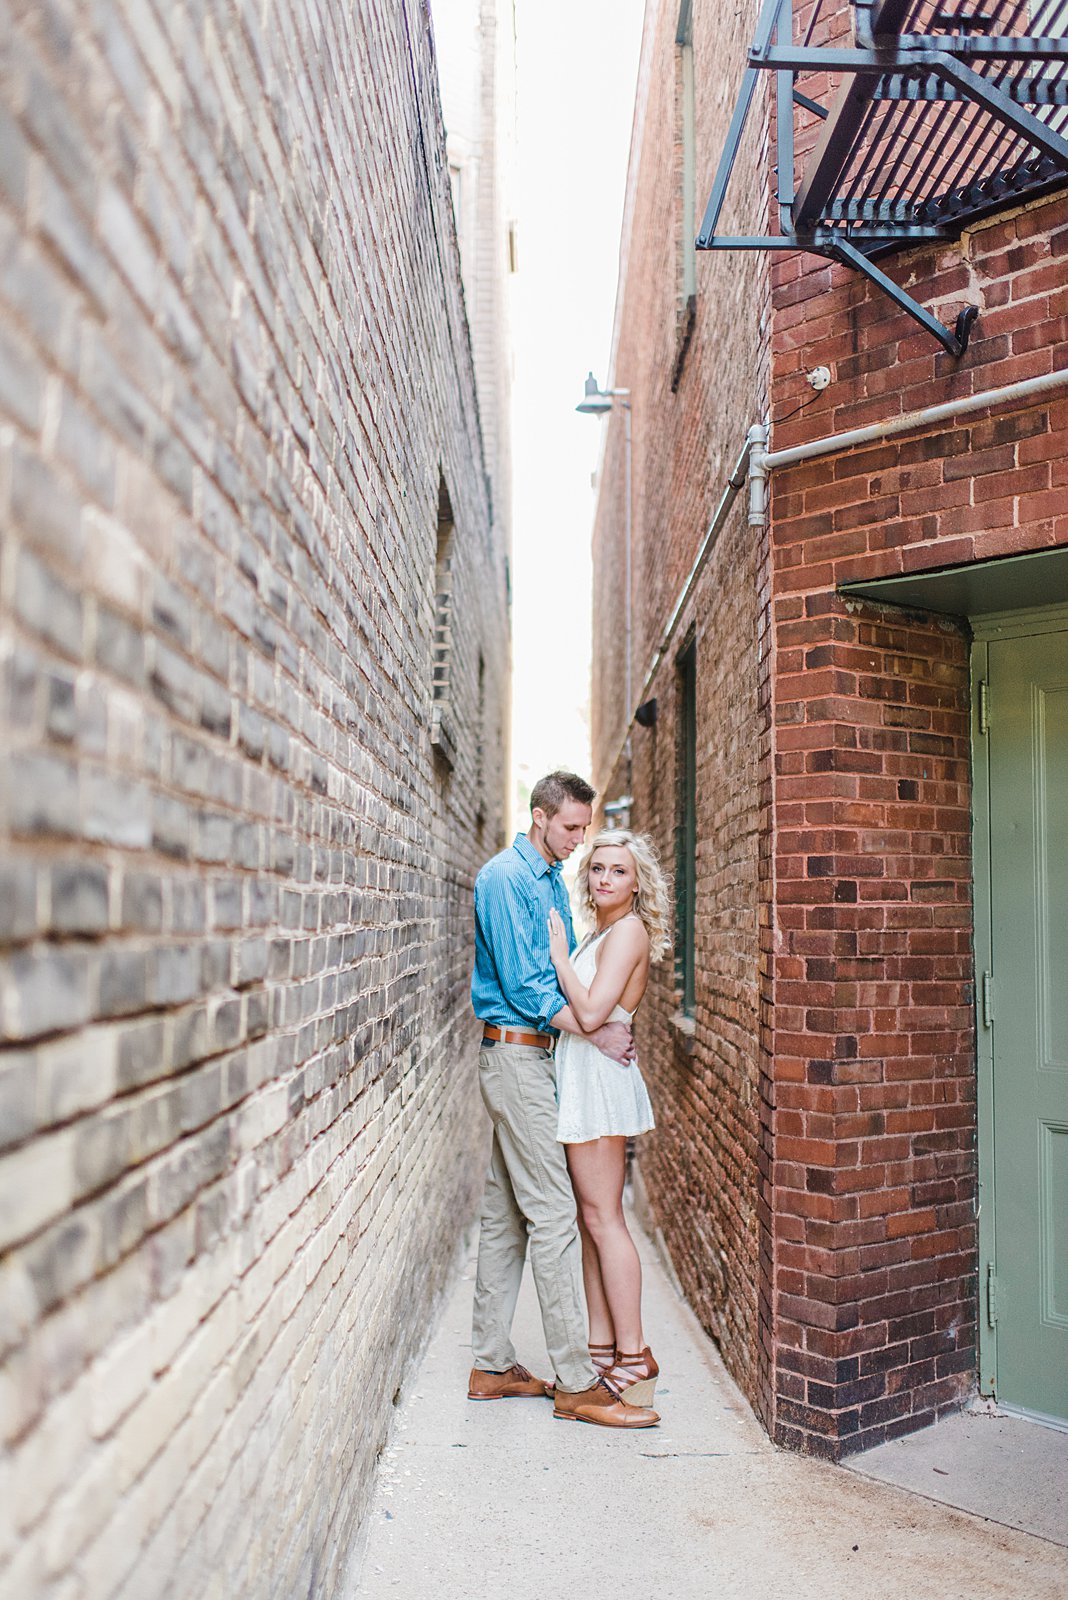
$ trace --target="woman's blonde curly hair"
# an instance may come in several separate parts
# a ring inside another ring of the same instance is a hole
[[[594,903],[590,892],[589,869],[593,854],[601,847],[626,847],[635,863],[637,886],[633,909],[645,926],[650,942],[650,959],[655,962],[665,954],[669,946],[669,884],[661,866],[655,845],[648,835],[635,833],[629,830],[608,828],[600,831],[588,845],[580,863],[577,879],[577,891],[581,908],[586,913],[592,912]]]

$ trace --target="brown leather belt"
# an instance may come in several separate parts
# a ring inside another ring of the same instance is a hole
[[[554,1036],[549,1034],[508,1028],[504,1028],[484,1023],[483,1032],[484,1039],[511,1044],[517,1044],[526,1046],[548,1048],[554,1043]]]

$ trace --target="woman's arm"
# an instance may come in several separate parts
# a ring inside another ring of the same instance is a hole
[[[628,982],[648,947],[648,936],[640,920],[629,918],[621,921],[608,935],[604,942],[594,979],[588,989],[582,984],[569,957],[566,930],[557,912],[552,910],[549,917],[550,955],[561,987],[568,1000],[569,1007],[585,1032],[590,1032],[604,1024],[615,1006],[619,1004]]]

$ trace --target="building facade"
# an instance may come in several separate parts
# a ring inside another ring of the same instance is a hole
[[[516,22],[514,0],[434,0],[432,8],[446,138],[446,151],[457,228],[465,303],[472,342],[485,457],[492,487],[492,510],[507,548],[511,547],[511,406],[513,370],[512,283],[519,266],[516,176]]]
[[[1015,21],[977,47],[961,8],[882,7],[873,46],[863,7],[776,9],[649,0],[632,151],[610,386],[627,391],[634,452],[628,463],[621,401],[607,422],[595,532],[594,755],[597,785],[655,837],[676,878],[675,955],[652,984],[638,1027],[659,1123],[640,1153],[640,1183],[688,1296],[777,1441],[833,1458],[919,1426],[978,1392],[1037,1416],[1068,1417],[1063,1179],[1068,1121],[1068,1036],[1058,982],[1068,951],[1058,879],[1065,835],[1068,506],[1063,458],[1068,437],[1068,147],[1062,139],[1065,18],[1057,5],[1043,9],[1040,80],[1022,78]],[[1001,48],[1002,100],[967,74]],[[813,53],[835,46],[868,64],[845,80]],[[901,76],[879,76],[864,51],[895,49]],[[729,183],[701,224],[726,149],[735,155]],[[730,124],[752,60],[750,116]],[[991,107],[1015,120],[990,136]]]
[[[429,20],[422,4],[319,8],[256,5],[60,4],[5,18],[0,133],[0,698],[4,740],[0,822],[0,1588],[11,1595],[288,1597],[338,1594],[401,1381],[423,1341],[481,1179],[481,1131],[469,997],[472,878],[503,837],[506,801],[496,753],[506,738],[509,653],[505,538],[490,502]]]

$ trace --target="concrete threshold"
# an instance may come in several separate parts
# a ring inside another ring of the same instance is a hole
[[[385,1451],[359,1569],[335,1600],[541,1600],[565,1592],[590,1600],[971,1600],[1064,1600],[1068,1593],[1068,1551],[1044,1537],[944,1504],[869,1472],[859,1457],[852,1471],[780,1451],[771,1444],[647,1240],[637,1229],[645,1274],[646,1333],[660,1363],[659,1428],[626,1433],[554,1420],[550,1401],[467,1402],[473,1260],[470,1252],[420,1370],[399,1401],[395,1431]],[[540,1375],[549,1376],[536,1300],[528,1272],[515,1324],[518,1359]]]
[[[1018,1529],[1068,1548],[1068,1433],[1025,1418],[977,1407],[945,1417],[932,1427],[874,1448],[849,1459],[846,1466],[865,1477],[897,1486],[1010,1528]]]

